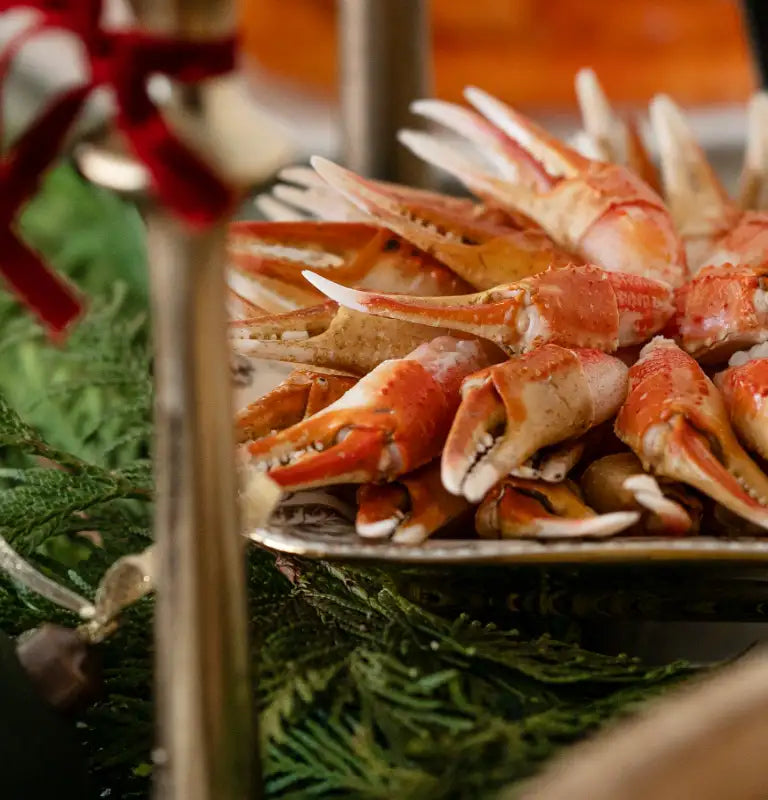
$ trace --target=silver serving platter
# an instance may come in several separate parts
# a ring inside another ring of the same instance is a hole
[[[497,540],[449,538],[432,538],[419,545],[399,545],[386,540],[379,541],[361,538],[356,533],[350,517],[334,505],[318,503],[315,498],[303,505],[301,494],[295,494],[275,512],[268,525],[254,529],[246,535],[251,541],[272,551],[314,559],[446,565],[495,564],[548,564],[727,561],[732,562],[768,562],[768,538],[733,538],[700,536],[687,538],[619,537],[607,540],[538,541],[532,540]]]

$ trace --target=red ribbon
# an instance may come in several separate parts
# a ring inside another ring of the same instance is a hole
[[[62,28],[74,34],[84,46],[91,73],[87,83],[56,98],[17,140],[10,152],[0,162],[0,272],[20,297],[44,321],[53,333],[61,332],[78,315],[80,306],[70,287],[48,270],[37,256],[19,240],[11,228],[21,206],[28,201],[68,135],[90,92],[101,85],[113,89],[117,107],[116,123],[136,157],[145,163],[160,201],[188,223],[196,228],[210,225],[231,209],[235,196],[219,177],[172,133],[147,93],[147,80],[153,73],[190,83],[230,71],[234,65],[234,40],[188,41],[130,31],[105,31],[101,26],[102,0],[0,0],[0,11],[23,7],[37,11],[40,19],[11,42],[0,59],[0,81],[17,51],[28,38],[47,28]]]

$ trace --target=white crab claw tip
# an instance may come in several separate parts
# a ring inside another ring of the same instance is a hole
[[[640,515],[637,511],[626,511],[624,512],[615,512],[582,519],[549,519],[540,521],[536,534],[536,538],[606,538],[614,535],[630,527],[638,522]]]
[[[359,536],[366,538],[377,539],[381,539],[389,537],[397,528],[398,521],[398,517],[390,517],[385,519],[369,523],[360,523],[356,524],[356,531]]]
[[[307,281],[324,294],[331,299],[352,310],[363,312],[366,311],[365,305],[360,301],[365,297],[365,293],[341,285],[308,270],[303,270],[302,275]]]
[[[424,526],[419,523],[414,525],[409,525],[399,528],[392,537],[392,541],[398,544],[409,545],[414,545],[421,544],[427,537],[427,532]]]

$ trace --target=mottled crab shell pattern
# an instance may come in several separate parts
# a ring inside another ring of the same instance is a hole
[[[313,273],[307,273],[308,280],[317,288],[342,305],[359,312],[458,331],[489,340],[511,354],[527,352],[546,343],[611,351],[643,342],[666,325],[674,311],[670,286],[661,282],[637,276],[608,272],[593,266],[586,265],[554,269],[524,280],[469,295],[424,298],[360,291],[341,286]]]

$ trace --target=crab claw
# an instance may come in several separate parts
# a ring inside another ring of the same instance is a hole
[[[447,490],[476,503],[500,479],[529,460],[541,449],[576,437],[613,416],[623,401],[626,392],[627,368],[621,361],[595,350],[572,350],[550,344],[496,366],[481,371],[464,380],[461,390],[461,402],[446,442],[442,458],[442,481]]]
[[[729,368],[715,376],[715,383],[721,392],[732,424],[738,435],[748,448],[768,460],[768,343],[753,347],[749,352],[736,354],[731,358]]]
[[[598,515],[582,501],[568,483],[553,484],[507,477],[494,486],[483,499],[476,513],[475,525],[478,535],[484,538],[535,538],[542,539],[571,538],[604,538],[612,536],[636,524],[640,515],[633,511],[622,511]]]
[[[379,227],[359,223],[323,222],[280,222],[242,221],[231,223],[229,228],[228,251],[230,265],[246,275],[279,280],[305,292],[315,292],[302,276],[302,272],[309,268],[333,278],[344,284],[385,291],[399,291],[419,295],[452,294],[470,290],[470,286],[433,258],[392,233]]]
[[[328,301],[323,304],[278,315],[265,316],[233,322],[229,327],[232,344],[236,352],[255,358],[270,359],[311,365],[364,376],[384,361],[406,356],[421,344],[429,341],[444,332],[424,325],[368,316],[337,306],[336,302]]]
[[[473,294],[450,297],[417,298],[401,295],[362,292],[344,287],[312,273],[305,275],[315,287],[342,305],[354,310],[388,318],[442,327],[491,340],[509,353],[525,352],[547,342],[555,342],[564,346],[591,347],[609,351],[644,341],[663,328],[674,312],[671,290],[666,284],[636,276],[609,272],[590,266],[574,266],[554,270],[511,284]]]
[[[241,443],[268,435],[274,431],[284,429],[310,416],[326,407],[339,398],[358,381],[355,377],[306,369],[296,369],[273,390],[238,412],[235,421],[237,442]]]
[[[576,74],[575,87],[584,127],[583,136],[584,154],[597,160],[623,165],[628,167],[656,192],[660,191],[658,174],[643,143],[636,124],[630,119],[623,119],[614,112],[593,70],[583,69]]]
[[[700,490],[731,511],[764,528],[768,528],[768,479],[740,446],[730,426],[721,395],[694,359],[669,340],[658,336],[642,349],[640,359],[629,371],[630,386],[626,401],[618,414],[615,424],[616,433],[638,456],[645,470],[670,479],[684,482]]]
[[[633,453],[625,452],[606,456],[593,462],[583,473],[580,483],[586,502],[598,512],[637,511],[641,513],[640,526],[643,532],[656,535],[680,535],[697,533],[702,512],[702,503],[683,484],[665,483],[661,486],[654,477],[644,472],[641,463]]]
[[[694,272],[709,262],[708,256],[716,240],[734,226],[739,214],[713,170],[679,107],[666,94],[653,98],[650,108],[651,121],[659,148],[662,175],[666,198],[677,229],[685,243],[690,269]]]
[[[675,286],[684,282],[687,272],[684,249],[662,200],[652,189],[626,167],[590,160],[550,135],[525,117],[478,89],[467,89],[465,94],[470,103],[518,147],[519,180],[514,181],[486,172],[446,145],[438,146],[413,132],[401,132],[400,140],[419,156],[452,173],[477,195],[493,200],[498,205],[520,211],[537,222],[560,247],[606,269],[657,278]],[[515,150],[511,148],[508,152],[513,159]]]
[[[768,206],[768,92],[760,91],[754,94],[748,106],[747,117],[747,137],[744,162],[740,179],[740,207],[744,210],[765,210]]]
[[[283,183],[276,184],[272,189],[270,194],[262,194],[256,197],[256,205],[266,218],[275,221],[304,221],[312,219],[334,222],[368,222],[368,217],[320,178],[310,166],[291,166],[281,170],[277,175]]]
[[[268,314],[267,311],[229,287],[227,290],[227,307],[229,318],[233,320],[239,320],[247,318],[253,318]]]
[[[327,160],[317,157],[312,162],[318,173],[332,186],[369,214],[373,221],[393,231],[449,267],[475,288],[485,288],[538,273],[552,266],[563,266],[573,261],[573,257],[555,245],[545,233],[526,220],[516,219],[501,211],[478,205],[469,200],[449,197],[365,179]]]
[[[699,360],[714,363],[725,361],[734,353],[768,340],[768,271],[764,265],[759,267],[725,265],[720,267],[705,267],[686,285],[675,291],[677,309],[670,331],[685,350]]]
[[[368,538],[391,538],[394,542],[404,544],[420,544],[436,531],[457,518],[471,507],[468,502],[447,492],[441,484],[439,461],[435,461],[390,483],[384,484],[365,484],[358,489],[357,496],[358,509],[356,521],[356,530],[359,535]]]
[[[492,362],[493,358],[480,342],[461,341],[450,337],[441,337],[419,347],[405,358],[383,362],[337,401],[313,416],[289,428],[249,444],[246,449],[257,466],[270,468],[270,477],[283,488],[298,489],[342,483],[362,483],[391,480],[429,462],[439,455],[460,400],[460,386],[463,378]]]

